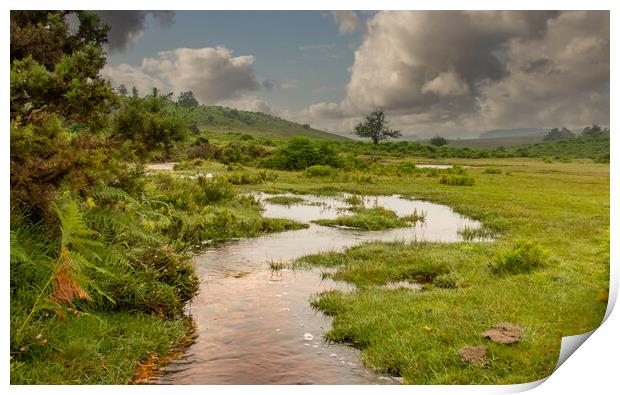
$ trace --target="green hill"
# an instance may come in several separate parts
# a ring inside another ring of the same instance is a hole
[[[226,107],[216,106],[199,106],[192,110],[194,118],[199,129],[208,131],[225,132],[234,132],[257,135],[267,137],[286,137],[303,136],[311,138],[326,140],[345,141],[350,140],[348,138],[312,128],[308,125],[304,125],[283,119],[279,117],[259,112],[244,111]]]

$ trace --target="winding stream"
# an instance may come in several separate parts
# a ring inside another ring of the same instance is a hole
[[[277,261],[288,262],[304,255],[333,250],[340,250],[367,241],[423,240],[449,242],[461,240],[457,231],[464,227],[477,228],[479,223],[456,214],[449,207],[394,196],[365,197],[364,204],[368,207],[376,204],[394,211],[400,216],[411,214],[414,210],[426,212],[426,221],[410,227],[383,231],[358,231],[310,224],[309,228],[226,242],[207,249],[194,259],[201,281],[200,291],[188,309],[197,326],[195,341],[180,358],[164,368],[153,382],[168,384],[399,384],[399,378],[380,376],[362,364],[357,350],[349,346],[325,341],[322,335],[330,328],[331,320],[310,306],[309,299],[312,294],[331,289],[354,291],[351,284],[321,279],[321,269],[272,271],[268,262]],[[267,194],[256,194],[265,209],[264,216],[286,218],[308,223],[314,219],[339,217],[348,206],[344,201],[345,195],[334,197],[295,195],[304,199],[303,203],[286,206],[266,203]]]

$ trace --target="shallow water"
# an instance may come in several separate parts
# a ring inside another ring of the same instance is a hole
[[[453,168],[453,165],[446,165],[428,164],[416,164],[415,167],[418,168],[427,168],[444,169],[448,169]]]
[[[310,228],[227,242],[206,250],[194,259],[201,282],[200,292],[188,307],[197,327],[195,342],[189,347],[183,357],[167,366],[155,382],[181,384],[398,384],[398,378],[382,377],[362,365],[357,349],[342,344],[330,343],[323,339],[323,334],[330,328],[331,320],[310,306],[309,301],[312,294],[331,289],[351,291],[355,288],[346,283],[321,278],[321,269],[270,271],[269,262],[274,261],[288,262],[304,255],[333,250],[339,250],[367,241],[405,241],[422,240],[450,242],[460,240],[457,231],[463,227],[476,228],[479,224],[455,213],[448,207],[420,201],[404,199],[397,196],[364,197],[365,206],[379,205],[394,211],[400,216],[411,214],[414,210],[426,212],[426,221],[407,228],[370,232],[321,226],[311,223]],[[305,199],[303,203],[286,206],[266,203],[264,199],[273,195],[257,194],[265,209],[265,217],[287,218],[307,223],[313,219],[332,218],[346,214],[345,194],[337,198],[305,195],[294,195]]]
[[[177,162],[164,162],[160,163],[153,163],[145,165],[145,169],[147,170],[154,171],[173,171],[175,165],[179,163]]]

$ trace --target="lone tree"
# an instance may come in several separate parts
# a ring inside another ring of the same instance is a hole
[[[192,91],[189,91],[185,92],[181,92],[179,95],[177,102],[180,105],[184,107],[197,107],[199,104],[198,100],[194,97],[194,95]]]
[[[365,117],[365,120],[356,125],[354,129],[354,134],[361,137],[371,138],[374,144],[378,144],[380,140],[384,140],[388,138],[396,138],[402,135],[400,131],[391,129],[389,127],[389,123],[385,118],[385,113],[380,110],[375,110]]]
[[[430,144],[434,145],[435,146],[443,146],[448,144],[448,140],[446,138],[439,136],[435,136],[429,140]]]

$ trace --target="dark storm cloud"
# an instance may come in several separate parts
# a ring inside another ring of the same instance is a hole
[[[346,97],[339,103],[316,103],[305,109],[308,116],[342,121],[345,126],[353,119],[373,108],[383,108],[404,128],[420,127],[432,133],[438,130],[458,130],[518,126],[578,125],[596,121],[605,124],[609,118],[608,90],[609,76],[609,12],[501,11],[383,11],[369,19],[366,37],[355,53]]]
[[[170,26],[174,21],[175,11],[142,11],[107,10],[103,11],[94,11],[103,21],[110,26],[110,30],[108,34],[108,47],[111,52],[123,52],[131,42],[142,35],[145,27],[147,16],[150,14],[158,21],[161,26]]]
[[[522,71],[526,73],[545,73],[553,70],[553,66],[554,62],[551,59],[544,57],[527,62],[524,66],[520,67]]]

